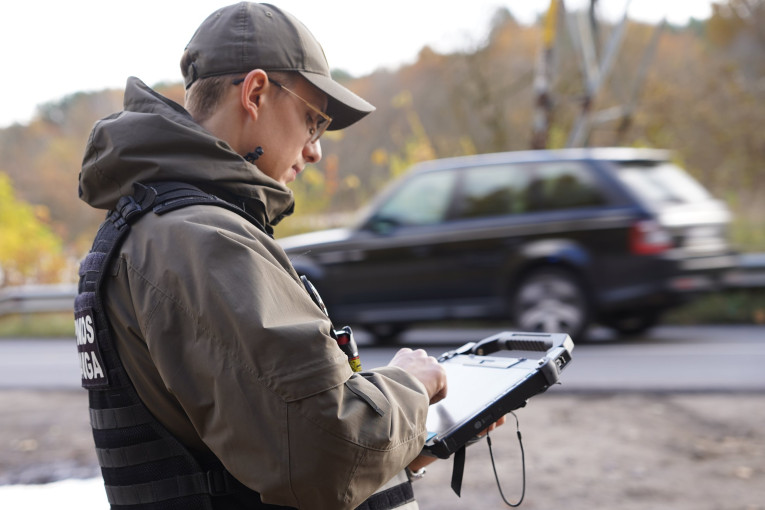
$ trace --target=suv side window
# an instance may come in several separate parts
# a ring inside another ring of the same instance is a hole
[[[457,215],[461,218],[476,218],[503,215],[526,212],[528,208],[526,189],[529,183],[531,174],[531,168],[521,165],[495,165],[483,167],[469,168],[464,170],[463,178],[461,207]]]
[[[583,163],[567,162],[537,164],[534,178],[528,189],[528,198],[531,210],[538,211],[575,208],[600,205],[606,202],[603,194],[598,187],[590,169]]]
[[[380,208],[375,216],[377,221],[385,221],[393,224],[411,226],[432,224],[442,222],[447,214],[452,198],[456,177],[456,170],[430,172],[416,176],[409,180]]]

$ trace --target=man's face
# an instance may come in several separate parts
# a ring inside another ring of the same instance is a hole
[[[266,132],[262,135],[266,138],[258,141],[264,150],[264,154],[255,163],[261,171],[275,180],[285,185],[294,180],[308,163],[317,163],[322,158],[320,140],[311,141],[312,134],[322,117],[311,107],[317,108],[323,112],[326,108],[328,97],[301,77],[286,86],[277,86],[271,83],[269,109],[262,119],[267,127]]]

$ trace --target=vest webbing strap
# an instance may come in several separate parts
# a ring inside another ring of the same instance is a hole
[[[107,486],[106,490],[108,499],[112,505],[131,505],[144,504],[196,494],[229,494],[233,492],[233,487],[241,484],[225,470],[217,470],[158,481],[128,486]],[[414,494],[411,482],[407,481],[371,496],[354,510],[389,510],[405,504],[414,501]]]
[[[383,510],[392,509],[414,500],[414,495],[411,481],[407,481],[377,493],[373,495],[355,509],[357,510]]]
[[[106,491],[109,502],[113,505],[134,505],[149,504],[187,496],[201,494],[218,495],[229,494],[233,492],[235,479],[226,471],[208,471],[187,475],[183,475],[151,482],[126,486],[106,486]]]
[[[116,448],[96,448],[97,457],[101,466],[107,468],[116,468],[135,465],[170,458],[184,453],[177,442],[164,438],[135,445],[127,446]]]
[[[90,409],[91,427],[97,430],[123,428],[150,423],[155,420],[142,404],[136,404],[131,406],[119,408],[99,409]]]

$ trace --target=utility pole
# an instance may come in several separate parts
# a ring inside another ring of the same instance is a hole
[[[539,55],[534,83],[535,101],[535,108],[533,120],[533,128],[531,144],[532,149],[538,150],[547,148],[549,136],[549,131],[552,121],[554,108],[551,88],[554,66],[554,51],[558,28],[559,12],[562,8],[562,0],[551,0],[549,9],[546,15],[544,25],[542,50]]]

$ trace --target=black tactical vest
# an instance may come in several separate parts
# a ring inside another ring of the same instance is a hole
[[[81,264],[78,295],[75,301],[75,320],[77,342],[82,374],[82,386],[89,391],[90,416],[96,450],[111,509],[120,510],[210,510],[220,508],[284,508],[261,503],[259,494],[242,485],[215,460],[206,462],[198,459],[154,418],[139,398],[119,358],[111,336],[109,322],[104,312],[101,294],[104,280],[113,259],[130,230],[130,225],[147,212],[162,214],[188,205],[211,204],[232,210],[265,231],[264,227],[244,211],[192,186],[178,183],[153,183],[146,186],[135,184],[134,195],[122,197],[99,229],[90,252]]]
[[[102,296],[103,284],[112,262],[135,221],[149,211],[160,215],[189,205],[215,205],[235,212],[270,235],[266,228],[244,210],[188,184],[180,183],[152,183],[145,185],[135,184],[133,196],[123,196],[100,227],[89,253],[80,265],[78,294],[74,306],[77,344],[82,374],[82,386],[89,391],[90,418],[96,450],[111,510],[197,510],[230,509],[283,509],[288,507],[268,505],[261,502],[259,494],[243,485],[230,474],[217,459],[205,460],[195,457],[190,450],[164,428],[141,401],[120,360],[110,332],[110,325],[104,311]],[[371,496],[358,509],[381,510],[392,508],[414,499],[411,486],[408,482]]]

